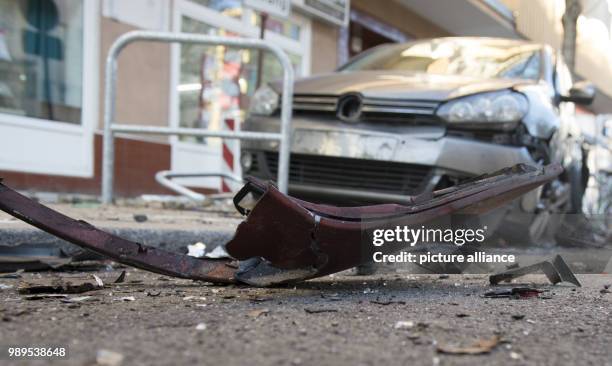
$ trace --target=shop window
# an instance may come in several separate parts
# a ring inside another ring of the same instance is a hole
[[[266,22],[266,30],[277,33],[294,40],[299,41],[301,34],[301,27],[296,23],[289,19],[284,19],[273,16],[269,16]],[[251,12],[250,19],[250,24],[259,28],[261,25],[261,17],[255,12]]]
[[[243,16],[242,0],[189,0],[195,3],[201,5],[216,11],[226,16],[239,19]]]
[[[83,41],[83,8],[81,0],[0,0],[0,113],[80,124],[81,120],[82,94]]]
[[[215,47],[189,44],[185,44],[180,46],[180,74],[177,89],[179,96],[179,126],[184,127],[217,130],[221,128],[221,120],[223,113],[233,111],[244,115],[257,85],[257,73],[258,51],[238,49],[220,46]],[[239,36],[239,34],[230,32],[225,29],[211,26],[203,22],[184,16],[181,22],[181,31],[186,32],[222,36]],[[282,66],[272,54],[264,53],[261,84],[282,79],[283,73]],[[288,52],[290,58],[298,75],[301,68],[302,56]],[[181,137],[182,141],[209,143],[209,139],[192,137]]]

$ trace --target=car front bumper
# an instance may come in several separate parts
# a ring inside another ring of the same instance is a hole
[[[455,182],[521,163],[538,166],[525,147],[504,145],[460,137],[448,136],[444,126],[410,126],[392,129],[376,129],[370,125],[355,125],[331,121],[322,121],[298,117],[293,119],[289,190],[294,195],[310,197],[315,196],[382,202],[403,202],[407,196],[434,190],[446,179]],[[243,154],[249,154],[252,162],[250,169],[243,166],[244,174],[266,179],[276,179],[278,141],[247,141],[242,143]],[[279,123],[277,118],[251,117],[244,126],[246,130],[266,132],[278,131]]]

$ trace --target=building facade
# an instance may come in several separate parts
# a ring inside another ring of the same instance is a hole
[[[0,176],[19,189],[100,194],[104,66],[109,47],[121,34],[138,29],[230,36],[260,37],[261,16],[238,0],[0,0]],[[476,35],[529,38],[559,46],[557,39],[549,35],[550,29],[535,30],[534,11],[552,12],[550,20],[558,38],[559,13],[563,1],[479,0],[454,1],[430,0],[293,0],[289,16],[285,18],[270,16],[266,22],[265,40],[280,46],[289,56],[299,77],[331,71],[357,53],[383,43],[452,35]],[[260,74],[257,51],[193,45],[173,45],[149,42],[129,45],[120,56],[117,76],[116,121],[120,123],[204,128],[214,130],[227,128],[227,119],[241,120],[257,85],[280,78],[282,69],[271,55],[264,55]],[[154,174],[161,169],[188,172],[215,172],[223,170],[224,145],[218,139],[119,136],[116,145],[115,190],[119,196],[133,196],[144,193],[168,193],[155,182]],[[612,77],[611,63],[588,55],[577,60],[577,72],[606,83],[600,76]],[[191,186],[214,191],[220,189],[219,179],[190,180]],[[579,52],[586,54],[593,51],[584,45],[591,38],[582,34]],[[601,91],[612,96],[611,83],[601,86]]]

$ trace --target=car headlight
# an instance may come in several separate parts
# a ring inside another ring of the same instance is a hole
[[[523,118],[527,112],[528,104],[526,97],[522,94],[506,90],[508,91],[493,92],[477,94],[452,100],[442,105],[437,112],[438,116],[450,123],[493,126],[497,125],[500,127],[513,126]]]
[[[249,112],[253,114],[262,115],[268,116],[273,114],[277,109],[279,105],[279,94],[273,90],[269,85],[265,85],[256,90],[251,99],[250,105]]]

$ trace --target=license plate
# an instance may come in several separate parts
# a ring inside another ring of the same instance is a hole
[[[293,143],[292,150],[297,152],[322,155],[379,160],[387,160],[394,156],[398,143],[398,139],[391,136],[381,136],[339,131],[323,131],[300,129],[296,129],[293,135]]]

